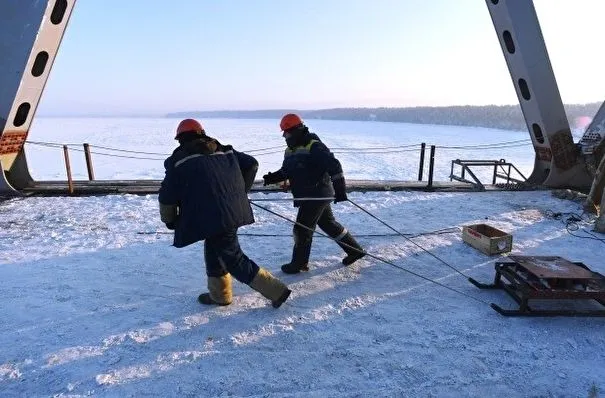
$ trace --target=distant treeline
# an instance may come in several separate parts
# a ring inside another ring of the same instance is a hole
[[[170,113],[165,117],[176,118],[184,117],[207,118],[264,119],[278,119],[286,113],[293,112],[300,114],[303,119],[397,122],[420,124],[430,124],[484,127],[511,130],[526,130],[527,128],[519,105],[457,106],[436,107],[374,108],[341,108],[313,110],[274,109],[270,110],[234,111],[199,111]],[[574,104],[564,105],[568,119],[572,127],[575,118],[583,116],[593,117],[602,103],[596,102],[585,104]]]

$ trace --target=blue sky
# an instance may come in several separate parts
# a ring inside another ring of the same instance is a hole
[[[483,104],[514,104],[517,100],[484,0],[307,0],[303,2],[268,0],[242,1],[160,0],[79,0],[76,5],[39,108],[40,114],[130,114],[151,115],[186,110],[250,109],[286,108],[307,109],[354,106],[397,106]],[[602,101],[605,96],[605,79],[601,78],[603,56],[597,51],[605,8],[603,0],[534,0],[563,100],[567,103]]]

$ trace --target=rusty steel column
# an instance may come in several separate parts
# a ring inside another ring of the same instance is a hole
[[[532,0],[485,0],[500,43],[519,101],[536,154],[534,169],[527,182],[553,187],[565,187],[586,190],[590,187],[591,179],[578,147],[574,144],[570,128],[552,68],[536,12]]]
[[[27,186],[33,182],[29,172],[23,147],[28,135],[29,129],[62,39],[76,0],[1,0],[0,5],[0,88],[0,195],[18,194],[18,190]]]

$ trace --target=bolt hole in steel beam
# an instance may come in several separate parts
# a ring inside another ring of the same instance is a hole
[[[49,58],[49,54],[45,51],[42,51],[37,54],[34,62],[32,67],[32,71],[31,72],[34,77],[38,77],[42,75],[44,72],[47,63]]]
[[[542,130],[538,124],[534,123],[532,125],[532,130],[534,135],[536,139],[539,143],[544,143],[544,137],[542,131]]]
[[[499,0],[491,0],[492,4],[497,5],[499,2]]]
[[[14,117],[13,124],[15,127],[19,127],[23,125],[27,120],[31,106],[28,102],[23,102],[25,103],[20,104],[16,112],[15,119]]]
[[[510,54],[514,54],[516,49],[515,50],[515,45],[511,34],[509,31],[505,30],[503,33],[503,39],[507,50]]]
[[[59,25],[62,21],[68,6],[67,0],[57,0],[53,8],[50,18],[51,22],[55,25]]]
[[[526,100],[530,100],[531,96],[529,88],[527,83],[525,79],[522,78],[518,80],[518,84],[522,97]]]

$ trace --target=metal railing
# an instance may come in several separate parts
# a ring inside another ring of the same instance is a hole
[[[493,167],[492,182],[491,180],[492,185],[496,185],[499,179],[505,180],[507,184],[521,184],[527,181],[526,177],[512,164],[503,159],[497,160],[465,160],[457,159],[451,162],[450,181],[454,180],[471,184],[478,190],[485,191],[485,186],[471,169],[471,167]],[[460,174],[459,176],[454,173],[455,166],[460,166]],[[513,173],[518,174],[517,178],[513,177]]]

